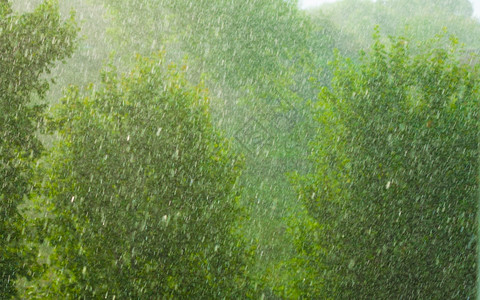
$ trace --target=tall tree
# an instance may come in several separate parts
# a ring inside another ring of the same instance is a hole
[[[478,96],[480,78],[478,70],[467,63],[469,57],[452,42],[448,48],[439,47],[444,41],[431,44],[415,56],[410,52],[409,43],[402,38],[392,39],[390,46],[382,44],[377,33],[373,48],[358,67],[345,59],[336,60],[336,73],[331,90],[326,88],[320,93],[317,108],[319,134],[312,146],[316,171],[299,180],[298,192],[312,221],[296,241],[299,257],[296,263],[306,268],[306,278],[319,277],[323,280],[299,281],[295,284],[299,290],[310,295],[337,298],[382,299],[403,298],[473,298],[475,294],[475,274],[476,216],[478,180],[478,165],[479,115]]]
[[[60,19],[55,1],[46,1],[31,13],[20,15],[14,14],[9,1],[3,0],[0,4],[0,119],[0,298],[7,299],[15,295],[15,281],[20,276],[32,275],[29,268],[34,261],[35,255],[25,242],[26,233],[25,222],[18,208],[23,199],[30,194],[31,186],[32,163],[39,157],[43,147],[34,133],[42,126],[40,120],[43,109],[41,102],[48,87],[48,81],[41,76],[50,70],[56,61],[65,58],[72,54],[76,29],[73,17],[66,21]]]
[[[43,296],[87,298],[108,297],[125,298],[233,298],[250,296],[253,291],[245,274],[250,255],[234,230],[241,213],[237,205],[239,192],[237,182],[243,161],[229,148],[228,142],[212,127],[208,110],[208,99],[201,87],[193,87],[188,84],[182,72],[164,63],[162,54],[149,58],[138,57],[136,67],[120,77],[113,68],[104,72],[101,85],[93,86],[83,94],[74,88],[69,90],[54,115],[54,123],[59,131],[60,140],[48,160],[45,190],[51,202],[53,218],[49,223],[48,239],[55,250],[52,271],[59,280],[57,284],[52,283]]]

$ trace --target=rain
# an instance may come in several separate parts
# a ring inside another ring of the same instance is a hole
[[[339,0],[333,1],[255,0],[3,0],[0,9],[0,299],[480,299],[480,249],[478,242],[480,195],[480,105],[480,0]]]

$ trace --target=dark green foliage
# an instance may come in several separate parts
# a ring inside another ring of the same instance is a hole
[[[299,278],[294,289],[306,295],[340,299],[454,298],[463,299],[475,296],[475,263],[478,156],[479,109],[478,104],[479,72],[463,62],[470,57],[458,49],[454,41],[446,48],[438,47],[443,41],[427,45],[419,55],[411,55],[407,40],[392,39],[389,47],[382,44],[377,34],[374,45],[358,66],[341,57],[335,62],[336,72],[331,89],[324,89],[316,106],[319,131],[314,143],[312,159],[316,165],[316,171],[298,181],[298,193],[314,223],[301,233],[296,241],[299,257],[293,265],[306,267],[306,282]]]
[[[48,82],[41,77],[51,69],[56,61],[72,54],[76,28],[72,18],[63,23],[60,19],[57,6],[51,1],[43,3],[32,13],[21,15],[13,14],[9,1],[0,1],[0,8],[0,199],[0,298],[5,299],[16,295],[14,286],[16,279],[20,276],[32,275],[35,270],[31,269],[35,256],[33,249],[26,245],[26,222],[20,214],[18,206],[31,190],[32,163],[38,158],[42,150],[42,145],[34,134],[41,126],[40,119],[43,107],[38,100],[43,98],[48,87]]]
[[[114,70],[104,71],[101,86],[91,86],[82,97],[77,88],[70,88],[54,115],[54,123],[59,130],[60,140],[49,159],[44,185],[50,199],[53,211],[48,238],[55,251],[53,270],[59,280],[45,291],[44,296],[84,298],[114,297],[119,298],[240,298],[251,296],[252,290],[245,274],[250,255],[234,230],[241,212],[237,206],[238,188],[236,184],[242,165],[227,143],[212,126],[208,111],[208,99],[200,87],[190,87],[184,78],[184,74],[172,66],[165,66],[161,55],[150,58],[138,58],[136,67],[129,73],[119,77]]]

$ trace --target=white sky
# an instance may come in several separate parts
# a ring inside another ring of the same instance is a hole
[[[338,0],[300,0],[300,2],[301,8],[305,8],[314,7],[320,5],[324,3],[329,3],[337,1]],[[472,4],[474,9],[474,13],[475,17],[480,18],[480,0],[470,0],[470,1]]]

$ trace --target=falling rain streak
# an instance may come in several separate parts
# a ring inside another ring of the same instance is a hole
[[[0,2],[0,299],[330,299],[471,299],[476,298],[479,194],[479,74],[480,24],[469,0],[436,0],[334,1],[302,11],[294,0],[100,0],[18,0]]]

